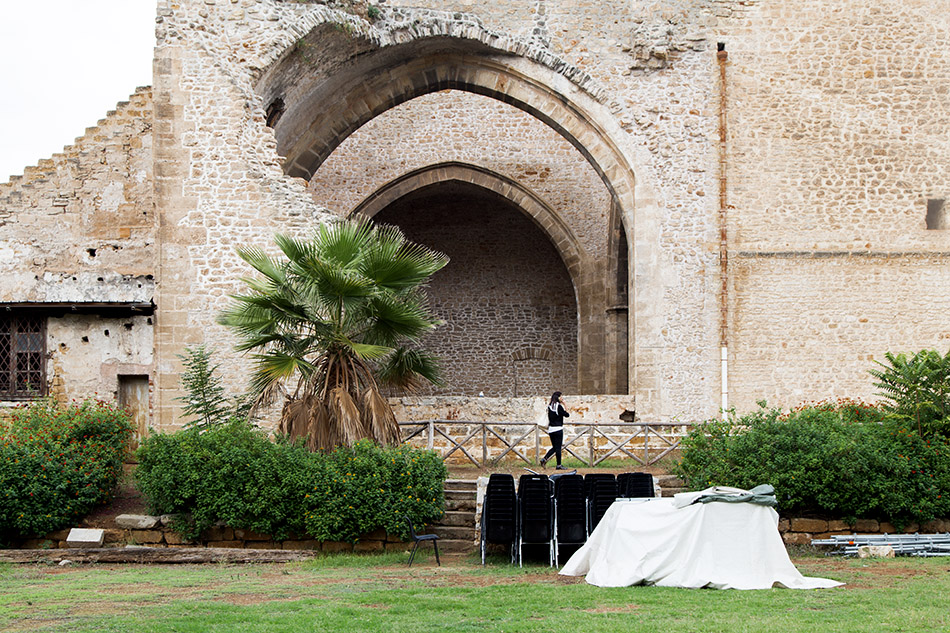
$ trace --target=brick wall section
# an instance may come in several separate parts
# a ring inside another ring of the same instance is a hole
[[[0,186],[0,302],[150,302],[154,296],[157,222],[153,194],[152,131],[152,89],[140,88],[65,149]],[[68,315],[47,320],[47,373],[51,395],[64,400],[95,396],[108,399],[116,396],[117,374],[152,374],[153,320],[143,316],[118,319]]]

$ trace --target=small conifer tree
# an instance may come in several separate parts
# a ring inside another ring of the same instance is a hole
[[[185,428],[200,428],[204,429],[225,421],[234,415],[240,413],[240,402],[228,398],[220,378],[215,373],[220,365],[212,365],[211,358],[212,354],[203,344],[192,347],[186,347],[183,354],[177,355],[182,361],[185,370],[180,377],[181,386],[186,391],[186,395],[175,399],[183,404],[182,410],[185,415],[193,418],[185,424]]]

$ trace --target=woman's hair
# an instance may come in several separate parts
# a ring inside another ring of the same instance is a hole
[[[552,396],[549,403],[549,407],[555,405],[558,401],[562,394],[560,391],[555,391]]]

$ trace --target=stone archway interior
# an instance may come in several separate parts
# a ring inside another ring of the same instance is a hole
[[[567,270],[549,238],[519,209],[501,196],[470,184],[452,181],[421,188],[393,202],[374,217],[375,221],[399,226],[410,239],[446,253],[452,262],[434,277],[428,290],[433,311],[446,323],[423,341],[424,347],[441,357],[446,385],[442,388],[428,388],[425,393],[447,395],[523,396],[544,394],[557,388],[568,393],[577,389],[577,306],[574,289]]]

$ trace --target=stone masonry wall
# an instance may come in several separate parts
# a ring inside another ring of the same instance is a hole
[[[600,178],[580,153],[552,129],[527,113],[488,97],[455,90],[427,94],[402,104],[366,123],[338,147],[316,173],[310,186],[316,200],[341,213],[348,213],[385,184],[411,171],[444,162],[454,161],[478,166],[515,180],[537,194],[563,218],[591,258],[606,257],[610,195]]]
[[[732,254],[730,382],[732,403],[745,410],[764,397],[776,405],[793,406],[802,401],[843,395],[873,399],[875,391],[867,372],[886,351],[947,350],[950,329],[945,289],[950,281],[950,231],[926,229],[927,200],[950,198],[950,149],[946,133],[950,123],[950,21],[941,2],[830,2],[810,0],[792,3],[754,1],[746,12],[723,19],[718,26],[729,52],[729,227]]]
[[[155,293],[157,215],[152,192],[152,92],[147,88],[140,88],[70,146],[0,186],[0,301],[17,303],[30,302],[78,303],[121,302],[150,303]],[[110,399],[116,396],[118,374],[152,375],[153,321],[151,317],[103,318],[93,315],[68,314],[47,319],[47,373],[51,395],[61,399],[93,397]]]
[[[869,395],[866,369],[885,352],[945,346],[950,327],[942,291],[950,260],[950,231],[927,228],[926,214],[949,196],[950,25],[941,0],[801,0],[674,0],[662,3],[621,0],[540,0],[524,3],[459,0],[387,0],[374,22],[357,6],[271,0],[160,0],[153,91],[141,90],[69,149],[0,188],[0,300],[53,302],[52,296],[136,300],[155,291],[156,426],[177,425],[178,363],[183,346],[204,341],[221,351],[228,385],[242,388],[246,365],[229,351],[233,340],[213,319],[248,270],[233,253],[236,243],[270,247],[275,230],[296,235],[348,208],[322,209],[312,195],[346,207],[360,196],[327,191],[328,183],[352,183],[364,159],[372,169],[359,185],[369,191],[401,171],[364,152],[396,159],[398,126],[413,116],[405,137],[419,147],[406,155],[406,169],[441,158],[487,164],[545,197],[558,212],[551,225],[572,221],[586,248],[605,260],[595,221],[569,209],[571,197],[591,193],[593,214],[607,213],[599,201],[606,190],[627,230],[630,250],[630,384],[642,418],[652,421],[711,417],[720,405],[719,69],[715,43],[726,47],[726,226],[730,403],[744,409],[763,396],[778,405],[833,395]],[[590,264],[580,277],[578,365],[584,369],[607,358],[603,318],[594,314],[606,298],[606,269]],[[487,97],[524,106],[570,142],[593,166],[583,167],[562,141],[507,106],[482,104]],[[419,98],[397,107],[346,140],[373,103],[395,106],[409,93]],[[289,110],[269,129],[265,110],[283,94]],[[474,126],[478,119],[517,128],[511,136]],[[325,181],[308,182],[312,166],[327,155]],[[441,92],[453,82],[465,83],[481,97]],[[564,157],[544,180],[544,150]],[[458,104],[458,128],[450,123],[449,100]]]
[[[0,274],[4,280],[0,287],[0,301],[150,301],[155,269],[156,214],[152,190],[152,89],[141,88],[60,153],[0,185]]]

